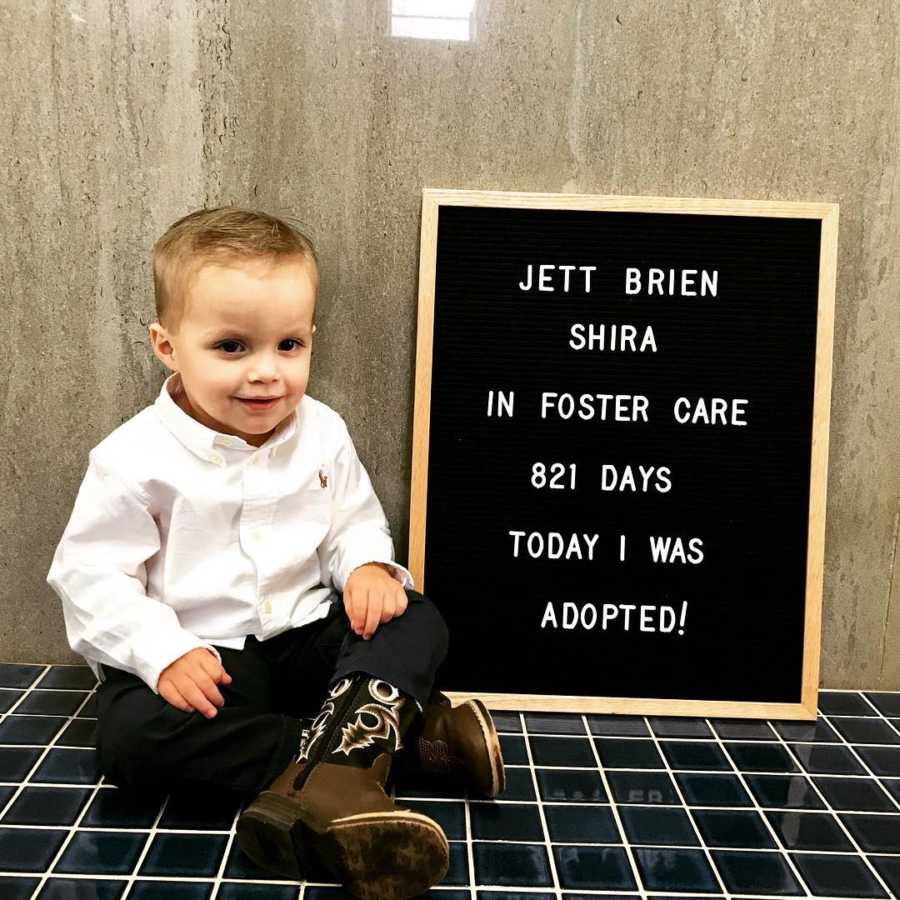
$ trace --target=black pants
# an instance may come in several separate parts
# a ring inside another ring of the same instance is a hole
[[[185,712],[173,706],[133,674],[103,665],[105,680],[97,688],[98,714],[97,747],[100,766],[108,781],[121,788],[140,791],[167,792],[180,786],[215,787],[251,795],[266,788],[298,752],[302,719],[316,715],[330,685],[356,671],[390,682],[425,705],[433,689],[436,672],[448,652],[448,632],[443,618],[433,603],[420,593],[407,589],[408,607],[402,615],[378,626],[368,642],[352,632],[340,595],[335,594],[327,617],[262,642],[249,635],[242,650],[218,647],[225,670],[233,677],[230,685],[217,685],[225,703],[210,720],[198,711]]]

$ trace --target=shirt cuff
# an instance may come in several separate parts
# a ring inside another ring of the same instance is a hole
[[[186,653],[198,647],[202,647],[213,653],[221,664],[221,658],[217,650],[211,645],[201,640],[197,636],[186,630],[180,630],[173,634],[167,633],[163,641],[156,635],[149,638],[144,645],[135,648],[136,654],[139,660],[137,673],[148,685],[155,694],[159,695],[158,681],[163,670]]]
[[[395,561],[391,561],[387,564],[392,567],[392,574],[404,587],[410,589],[414,588],[414,580],[412,575],[408,569]]]
[[[414,584],[414,580],[409,570],[395,561],[386,559],[369,559],[365,561],[358,563],[350,571],[347,576],[348,580],[354,570],[362,565],[373,563],[378,563],[388,566],[389,572],[394,579],[401,583],[404,588],[413,588]]]

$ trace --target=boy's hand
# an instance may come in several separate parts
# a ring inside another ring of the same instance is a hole
[[[403,585],[389,574],[386,565],[379,563],[368,563],[354,569],[345,583],[343,597],[345,609],[353,631],[368,641],[379,625],[403,614],[408,606],[408,599]]]
[[[216,713],[216,707],[224,705],[224,700],[216,685],[220,683],[229,685],[232,680],[214,654],[204,647],[197,647],[184,654],[164,669],[159,676],[157,687],[159,694],[172,705],[186,712],[196,710],[211,719]]]

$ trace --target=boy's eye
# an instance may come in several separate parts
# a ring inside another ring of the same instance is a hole
[[[220,349],[229,354],[236,352],[235,348],[239,348],[241,346],[240,342],[233,340],[225,340],[216,345],[216,349]],[[285,339],[281,344],[294,344],[298,346],[302,346],[299,341],[292,339]]]

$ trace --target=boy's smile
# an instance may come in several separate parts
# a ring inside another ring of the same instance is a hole
[[[246,260],[227,265],[205,264],[192,278],[185,301],[186,306],[178,334],[171,334],[157,322],[149,326],[154,352],[167,367],[179,373],[182,389],[173,399],[186,413],[213,430],[240,437],[255,447],[261,446],[298,405],[308,386],[317,284],[314,271],[307,261],[293,259],[277,263],[266,260]]]

